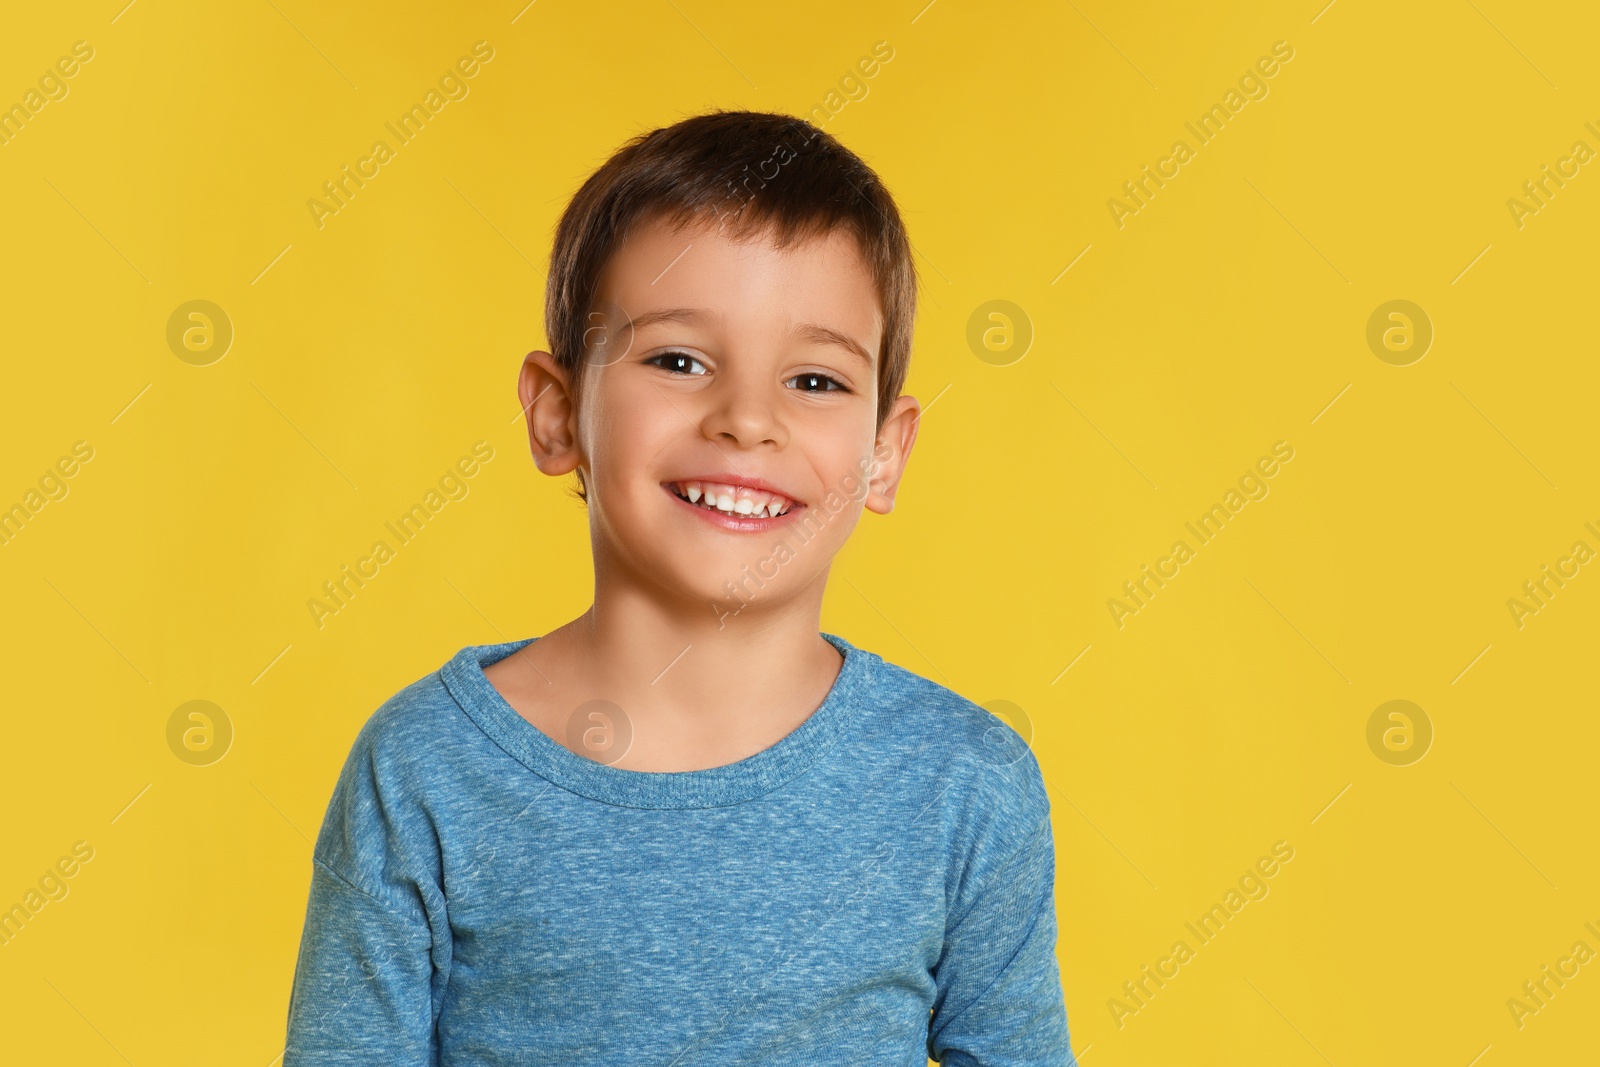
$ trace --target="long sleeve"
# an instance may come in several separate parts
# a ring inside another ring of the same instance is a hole
[[[355,743],[336,784],[312,858],[312,875],[305,922],[292,984],[283,1067],[435,1067],[435,1023],[450,965],[448,927],[435,881],[417,873],[425,870],[431,837],[428,821],[408,792],[404,765],[386,757],[368,729]]]
[[[434,1063],[431,985],[433,974],[430,930],[345,880],[319,860],[314,860],[307,915],[293,982],[283,1067],[353,1067],[358,1064],[431,1067]]]
[[[1054,898],[1055,861],[1048,798],[1032,758],[1027,760],[1030,815],[1018,826],[1020,839],[1006,856],[972,879],[972,894],[957,899],[948,924],[944,949],[934,973],[937,991],[928,1037],[928,1056],[949,1067],[1060,1067],[1076,1063],[1069,1042],[1064,996],[1055,951],[1057,932]]]

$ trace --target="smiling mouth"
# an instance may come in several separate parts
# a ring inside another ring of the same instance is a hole
[[[759,520],[783,517],[804,506],[778,494],[696,481],[662,483],[666,489],[690,506],[733,519]]]

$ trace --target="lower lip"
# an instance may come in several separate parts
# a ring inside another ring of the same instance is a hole
[[[757,533],[771,531],[791,521],[806,506],[796,503],[779,516],[759,518],[714,510],[692,504],[675,493],[667,486],[661,487],[673,501],[716,527],[734,532]]]

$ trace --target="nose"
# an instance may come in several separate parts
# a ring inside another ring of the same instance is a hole
[[[708,403],[700,419],[702,433],[713,441],[731,440],[742,448],[749,449],[769,444],[782,447],[788,436],[780,408],[781,396],[775,393],[782,386],[761,380],[758,374],[734,370],[726,372],[702,394]]]

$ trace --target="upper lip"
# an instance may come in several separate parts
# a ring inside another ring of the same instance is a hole
[[[712,483],[728,485],[765,492],[782,497],[795,506],[803,506],[802,502],[793,494],[771,482],[758,478],[732,473],[711,473],[685,476],[661,482],[665,486],[679,485],[690,482]]]

